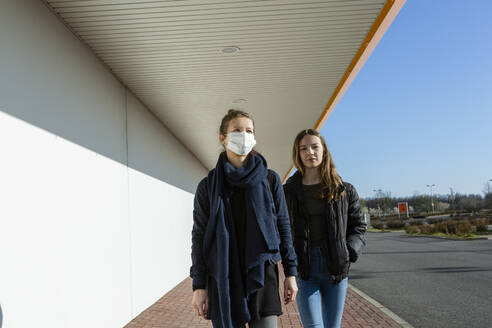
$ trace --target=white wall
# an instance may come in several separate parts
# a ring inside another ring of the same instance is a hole
[[[129,181],[132,250],[133,263],[134,301],[135,308],[141,311],[189,275],[191,244],[193,194],[186,192],[177,187],[195,189],[198,183],[208,172],[202,167],[198,167],[195,159],[188,153],[183,152],[183,148],[142,105],[133,97],[128,98],[128,125]],[[161,180],[168,181],[164,184]]]
[[[3,0],[0,5],[0,302],[4,328],[33,327],[122,327],[188,275],[193,191],[198,181],[207,173],[205,169],[134,96],[121,85],[77,38],[72,35],[40,1]]]

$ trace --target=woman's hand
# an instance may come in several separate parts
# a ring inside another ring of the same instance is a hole
[[[196,289],[193,293],[192,304],[196,313],[201,317],[205,320],[207,315],[208,309],[208,300],[207,291],[204,289]]]
[[[285,278],[284,283],[284,296],[285,304],[287,304],[295,300],[298,289],[297,284],[295,278],[295,276],[290,276]]]

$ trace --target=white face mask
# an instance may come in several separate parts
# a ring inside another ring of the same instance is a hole
[[[238,155],[242,155],[243,156],[248,154],[256,144],[255,138],[252,133],[242,132],[230,132],[228,136],[227,148]]]

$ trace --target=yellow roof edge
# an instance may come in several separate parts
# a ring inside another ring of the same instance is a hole
[[[354,79],[365,63],[376,46],[399,12],[406,1],[407,0],[388,0],[385,4],[370,30],[343,76],[325,108],[313,127],[318,131],[320,130]],[[292,163],[290,168],[284,176],[282,181],[284,184],[294,167]]]

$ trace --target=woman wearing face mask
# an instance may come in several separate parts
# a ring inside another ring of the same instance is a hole
[[[299,290],[296,299],[302,322],[304,327],[318,327],[329,328],[340,327],[346,294],[348,274],[350,263],[356,261],[365,243],[364,236],[366,229],[366,224],[362,217],[358,194],[352,185],[343,181],[337,173],[332,157],[321,134],[315,130],[309,129],[300,132],[295,139],[293,149],[293,159],[297,172],[287,182],[284,187],[292,228],[295,249],[297,254],[299,275],[297,279]]]
[[[239,110],[229,110],[222,120],[218,139],[225,149],[219,156],[216,166],[198,185],[194,203],[194,222],[192,234],[192,265],[190,275],[193,279],[193,295],[192,304],[197,314],[204,318],[211,318],[214,327],[243,327],[247,323],[251,327],[277,328],[277,316],[281,314],[281,308],[277,262],[281,260],[286,277],[284,283],[284,299],[286,303],[294,300],[297,292],[297,287],[295,279],[297,262],[293,247],[288,214],[280,178],[274,171],[267,169],[267,163],[263,157],[252,149],[255,144],[254,123],[250,114]]]

